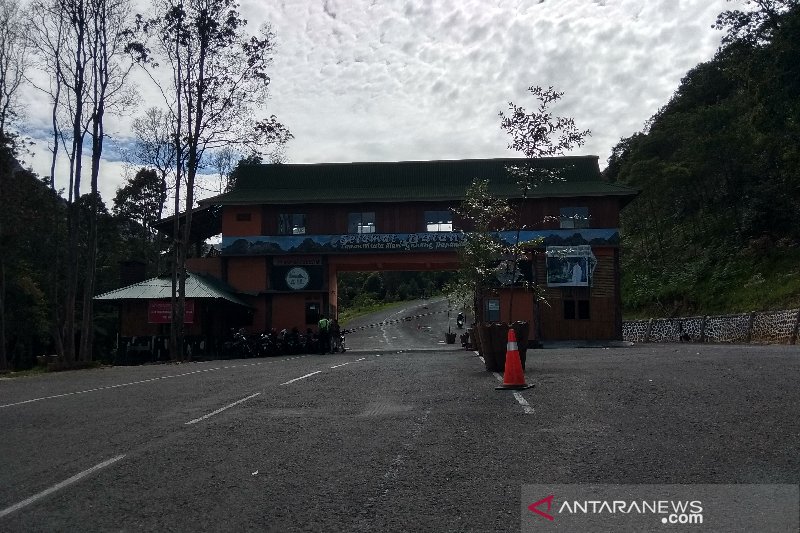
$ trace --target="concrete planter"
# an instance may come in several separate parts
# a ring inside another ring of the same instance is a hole
[[[475,329],[478,334],[479,353],[485,359],[486,370],[496,372],[504,372],[509,327],[508,323],[479,323]],[[523,369],[525,368],[526,356],[530,327],[528,322],[517,321],[512,326],[516,333],[518,348]]]

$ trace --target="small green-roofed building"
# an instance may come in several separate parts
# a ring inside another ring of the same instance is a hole
[[[115,304],[119,307],[120,341],[118,352],[118,363],[132,363],[150,360],[168,359],[168,340],[170,336],[172,280],[170,276],[159,276],[104,293],[93,298],[97,302]],[[247,323],[251,320],[253,309],[236,290],[217,277],[197,273],[187,272],[185,285],[186,303],[185,327],[187,347],[195,356],[217,355],[225,338],[229,337],[229,330]]]
[[[159,276],[96,296],[94,300],[105,301],[148,300],[162,300],[171,298],[172,288],[172,278],[168,276]],[[245,307],[250,307],[235,294],[235,290],[220,280],[214,277],[188,272],[186,279],[186,299],[217,299],[224,300],[237,305]]]

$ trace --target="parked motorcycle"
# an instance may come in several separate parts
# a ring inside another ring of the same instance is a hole
[[[332,337],[331,342],[332,353],[344,353],[346,350],[346,341],[344,331],[341,331],[338,337]]]
[[[246,334],[244,328],[234,331],[230,340],[224,343],[225,354],[232,357],[241,357],[245,358],[255,356],[255,350],[250,340]]]
[[[280,355],[280,351],[275,334],[272,332],[264,333],[259,336],[257,343],[257,351],[258,355],[263,357],[268,356],[275,356]]]

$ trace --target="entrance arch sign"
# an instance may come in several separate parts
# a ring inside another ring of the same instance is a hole
[[[492,196],[507,199],[518,215],[522,229],[495,233],[497,239],[508,244],[533,241],[536,252],[525,267],[524,278],[514,275],[507,285],[500,279],[493,298],[500,302],[495,314],[498,320],[540,320],[543,339],[607,339],[622,338],[619,275],[619,211],[637,194],[634,189],[602,180],[596,155],[535,159],[493,159],[359,163],[255,165],[239,167],[235,187],[227,193],[201,201],[201,207],[221,210],[222,240],[215,270],[223,281],[236,288],[255,310],[250,328],[254,333],[273,328],[315,328],[312,308],[334,318],[338,312],[337,274],[348,271],[414,270],[454,270],[459,267],[458,252],[471,228],[453,212],[464,199],[468,188],[475,179],[487,180]],[[548,287],[545,250],[587,246],[597,261],[589,283]],[[512,317],[505,293],[524,280],[541,286],[548,303],[537,316],[535,294],[516,289]],[[520,170],[544,177],[525,193],[519,185]]]
[[[223,237],[221,245],[221,253],[226,256],[247,255],[269,255],[325,253],[344,253],[415,252],[456,250],[463,245],[465,236],[461,231],[448,232],[400,233],[384,234],[320,235],[300,237],[294,236],[267,236]],[[580,245],[615,246],[619,245],[619,234],[617,229],[601,229],[528,231],[519,231],[520,242],[541,240],[545,246],[576,246]],[[506,245],[516,243],[517,231],[506,231],[493,234]]]

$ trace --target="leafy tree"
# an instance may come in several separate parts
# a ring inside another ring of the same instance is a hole
[[[161,211],[166,194],[165,185],[158,172],[153,169],[141,168],[132,178],[128,179],[125,185],[117,189],[114,201],[113,211],[115,216],[136,222],[142,226],[152,238],[155,238],[155,224],[161,219]]]
[[[477,320],[482,321],[482,307],[478,305],[483,289],[489,285],[494,273],[494,269],[498,262],[506,256],[507,248],[497,236],[496,232],[508,229],[513,223],[514,212],[507,199],[496,198],[490,193],[488,180],[475,179],[467,189],[464,200],[454,211],[465,223],[465,231],[463,245],[459,250],[460,265],[459,278],[452,288],[451,297],[462,306],[473,308]]]
[[[160,259],[165,246],[154,226],[160,219],[166,195],[165,184],[158,170],[142,168],[122,186],[118,188],[114,199],[113,214],[117,221],[118,238],[126,240],[128,244],[128,258],[137,258],[146,262],[149,269],[157,273],[161,271]]]
[[[501,128],[513,138],[507,148],[522,152],[528,158],[537,158],[563,154],[566,151],[583,145],[586,137],[590,135],[590,130],[579,130],[572,117],[554,116],[549,107],[562,98],[564,93],[556,91],[552,86],[545,89],[539,86],[532,86],[527,89],[539,102],[537,108],[532,112],[527,112],[525,108],[509,102],[509,115],[500,111]]]
[[[90,183],[90,200],[94,202],[87,221],[90,241],[83,271],[82,331],[78,357],[87,361],[92,355],[92,314],[96,260],[97,213],[99,208],[98,180],[105,136],[104,125],[106,113],[118,110],[130,102],[131,95],[126,89],[126,78],[131,66],[124,51],[127,34],[125,30],[128,7],[127,0],[37,0],[33,5],[33,42],[40,66],[51,81],[51,85],[44,89],[52,98],[53,152],[50,181],[53,188],[59,144],[63,142],[69,159],[68,209],[65,272],[65,287],[63,293],[63,328],[58,326],[53,329],[63,332],[57,342],[59,353],[70,363],[76,356],[73,339],[76,335],[79,280],[78,243],[80,232],[80,213],[77,204],[82,195],[84,146],[88,136],[91,148]]]
[[[157,220],[161,218],[167,200],[168,182],[174,174],[176,162],[175,129],[171,113],[156,107],[151,107],[146,110],[144,114],[133,121],[133,131],[135,139],[132,150],[126,155],[132,163],[143,165],[152,169],[156,172],[160,183],[159,188],[163,193],[160,199]]]
[[[513,247],[505,251],[506,258],[510,258],[511,271],[516,273],[519,260],[525,252],[524,248],[536,243],[520,243],[520,232],[523,225],[520,219],[521,208],[527,199],[530,190],[543,183],[561,180],[560,169],[545,170],[529,164],[533,159],[560,155],[584,144],[586,138],[591,134],[590,130],[579,130],[573,118],[554,115],[550,107],[561,99],[564,93],[557,91],[551,86],[545,89],[540,86],[532,86],[527,89],[538,101],[535,111],[529,112],[524,108],[509,101],[509,116],[500,111],[501,127],[512,138],[507,148],[522,152],[527,159],[528,164],[512,165],[506,170],[517,177],[523,199],[519,202],[514,222],[517,231],[516,240]],[[513,285],[509,300],[509,316],[512,316],[514,292]]]
[[[223,191],[224,192],[228,192],[235,188],[240,173],[243,166],[250,165],[258,165],[263,163],[262,158],[258,155],[250,155],[239,160],[229,174],[227,178],[227,182]]]
[[[48,310],[55,305],[47,290],[52,269],[51,254],[43,237],[50,234],[60,239],[63,223],[52,224],[52,220],[63,221],[64,213],[63,204],[49,188],[16,162],[13,140],[6,138],[0,142],[0,197],[4,203],[0,212],[0,371],[7,370],[10,365],[17,368],[24,368],[33,365],[33,356],[44,352],[47,348],[47,339],[50,333]],[[46,217],[41,214],[46,213],[52,215]]]
[[[173,358],[183,359],[183,324],[185,297],[185,263],[189,250],[197,171],[201,166],[205,152],[229,146],[239,146],[244,151],[260,153],[272,145],[283,145],[292,135],[274,116],[259,120],[255,120],[256,113],[265,105],[270,79],[268,73],[275,37],[267,26],[262,27],[259,35],[249,36],[245,34],[246,21],[239,15],[237,3],[232,0],[157,0],[154,4],[155,17],[148,18],[138,15],[138,36],[142,38],[127,47],[138,61],[157,69],[161,61],[167,71],[168,84],[158,83],[172,117],[176,159],[175,213],[180,213],[180,185],[186,183],[183,225],[176,215],[173,233],[175,254],[173,265],[173,318],[171,326],[171,351]],[[158,84],[156,75],[151,78]]]

